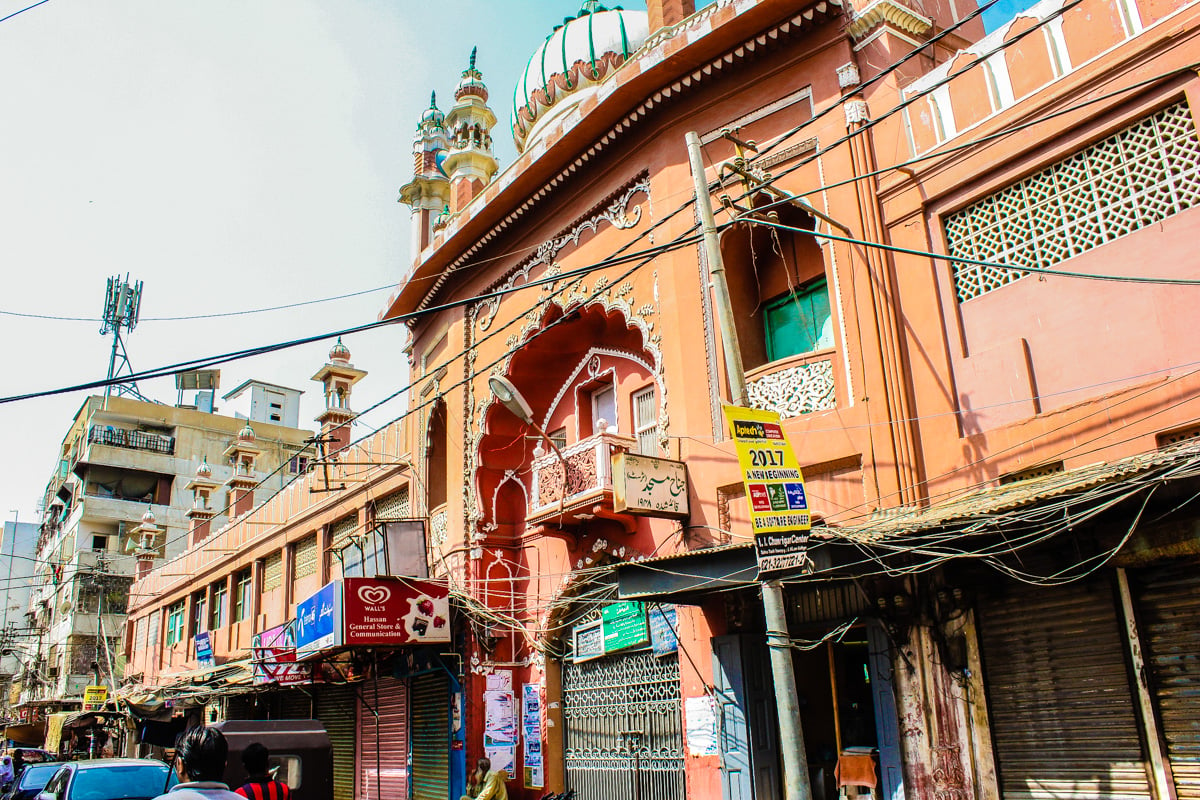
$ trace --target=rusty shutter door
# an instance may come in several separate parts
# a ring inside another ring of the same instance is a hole
[[[1131,586],[1139,618],[1141,640],[1145,643],[1147,664],[1162,732],[1179,800],[1200,800],[1200,573],[1193,562],[1129,573]]]
[[[983,668],[1003,800],[1093,800],[1151,798],[1139,734],[1133,690],[1128,681],[1124,644],[1111,585],[1106,576],[1055,587],[1035,587],[1011,584],[981,598],[979,605]]]
[[[353,685],[331,685],[321,687],[317,695],[317,718],[323,725],[331,742],[333,773],[333,800],[354,800],[357,725],[356,710],[358,702]]]
[[[432,672],[412,678],[413,743],[412,764],[413,800],[446,800],[449,796],[450,714],[449,676],[441,672]]]
[[[409,750],[408,687],[404,681],[388,677],[381,677],[362,686],[358,717],[359,724],[357,800],[404,800],[409,797],[408,763]]]

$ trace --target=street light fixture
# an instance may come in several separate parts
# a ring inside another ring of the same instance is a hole
[[[494,375],[488,378],[489,387],[496,399],[517,418],[533,428],[548,444],[562,465],[562,483],[559,500],[560,514],[565,498],[568,475],[568,466],[563,455],[554,441],[534,419],[532,410],[528,402],[514,385],[506,378]]]

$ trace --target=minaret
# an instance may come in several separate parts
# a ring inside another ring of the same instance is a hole
[[[205,459],[196,469],[195,476],[185,488],[193,493],[193,506],[185,514],[190,519],[189,544],[194,546],[209,537],[211,520],[217,515],[218,509],[213,507],[213,494],[220,484],[212,479],[212,470]]]
[[[434,217],[450,202],[450,183],[442,166],[448,146],[445,124],[445,117],[437,107],[434,93],[429,107],[422,116],[413,140],[414,174],[412,181],[400,189],[400,201],[410,206],[412,213],[412,263],[417,263],[421,253],[432,239]]]
[[[131,531],[131,535],[138,544],[134,554],[136,563],[135,571],[136,579],[141,580],[152,571],[154,561],[158,556],[158,538],[164,529],[156,524],[156,518],[152,508],[148,508],[141,520],[141,524]]]
[[[350,362],[351,353],[339,338],[328,354],[328,361],[311,379],[323,383],[326,409],[315,419],[321,426],[321,436],[326,442],[326,455],[331,455],[347,447],[351,440],[350,422],[358,415],[349,407],[352,387],[368,373],[356,368]]]
[[[445,125],[449,135],[449,151],[443,163],[443,169],[450,182],[450,210],[457,214],[491,181],[498,169],[498,162],[493,154],[491,130],[497,123],[496,115],[487,104],[488,92],[481,73],[476,66],[477,47],[472,49],[468,69],[463,72],[455,93],[455,103],[446,116]]]
[[[246,424],[239,432],[237,438],[223,453],[229,460],[233,469],[233,475],[225,483],[230,495],[230,518],[238,517],[250,511],[254,504],[254,490],[258,481],[255,475],[255,463],[262,450],[256,445],[256,435],[248,420]]]

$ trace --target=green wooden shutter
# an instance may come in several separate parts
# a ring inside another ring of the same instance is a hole
[[[412,745],[411,754],[412,776],[412,800],[446,800],[449,796],[450,708],[449,679],[444,673],[434,672],[412,678]]]
[[[832,346],[830,331],[830,309],[827,283],[823,278],[766,305],[764,319],[768,357],[772,361]]]

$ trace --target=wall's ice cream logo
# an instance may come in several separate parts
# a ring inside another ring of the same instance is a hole
[[[375,606],[382,605],[390,599],[391,595],[391,590],[385,586],[369,585],[365,585],[358,588],[358,596],[361,601],[368,605]]]

